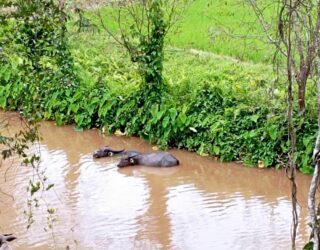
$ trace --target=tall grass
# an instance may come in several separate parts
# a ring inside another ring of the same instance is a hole
[[[188,8],[179,25],[169,38],[169,42],[172,46],[187,48],[196,48],[201,50],[210,51],[219,54],[231,56],[243,60],[250,60],[256,62],[270,62],[274,50],[267,41],[261,26],[249,5],[245,1],[231,0],[197,0]],[[274,4],[265,9],[265,13],[271,20],[277,6]]]
[[[167,38],[167,45],[182,48],[193,48],[210,52],[222,55],[227,55],[244,61],[248,61],[270,63],[274,52],[274,48],[269,43],[261,26],[249,4],[238,0],[197,0],[187,7],[180,17],[179,21]],[[112,16],[117,16],[112,14],[114,11],[111,6],[100,8],[101,17],[111,30],[115,31],[116,27],[115,20]],[[274,20],[277,12],[277,4],[273,3],[269,0],[264,2],[266,6],[264,10],[264,15],[270,20]],[[102,29],[100,19],[96,16],[97,10],[87,9],[86,14]],[[276,27],[269,27],[275,29]]]

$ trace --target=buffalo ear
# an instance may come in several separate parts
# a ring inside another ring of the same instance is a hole
[[[113,152],[109,151],[108,153],[108,157],[109,155],[110,157],[113,156]]]

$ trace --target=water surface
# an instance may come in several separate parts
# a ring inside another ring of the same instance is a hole
[[[169,150],[180,160],[181,166],[165,169],[146,167],[131,167],[120,169],[116,167],[119,158],[92,159],[92,152],[103,145],[108,145],[118,149],[124,148],[144,152],[153,152],[152,146],[140,139],[111,136],[107,137],[101,135],[95,130],[76,132],[72,126],[57,127],[51,122],[43,122],[40,129],[43,139],[39,146],[41,153],[41,163],[40,168],[48,178],[47,182],[56,185],[51,189],[43,193],[39,198],[40,207],[32,210],[35,221],[27,231],[27,217],[23,211],[28,211],[27,200],[29,196],[26,188],[30,179],[37,179],[36,173],[29,167],[22,166],[17,159],[2,162],[0,170],[0,232],[13,233],[19,238],[11,245],[16,249],[64,249],[68,246],[72,249],[177,249],[183,250],[228,249],[291,249],[291,240],[290,235],[291,217],[290,185],[283,170],[248,168],[236,163],[222,163],[211,158],[179,150]],[[311,177],[298,174],[299,204],[299,213],[300,224],[297,241],[300,248],[308,238],[307,217],[307,194]],[[20,128],[20,122],[16,115],[10,113],[1,116],[11,117],[11,128],[4,133],[12,133]],[[55,208],[54,222],[52,230],[47,231],[47,208]]]

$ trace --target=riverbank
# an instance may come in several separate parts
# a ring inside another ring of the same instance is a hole
[[[8,62],[0,69],[0,107],[9,110],[21,110],[26,116],[32,112],[40,119],[53,120],[59,125],[75,123],[77,131],[95,127],[106,133],[114,133],[119,130],[129,136],[138,136],[158,145],[162,148],[174,147],[220,158],[225,161],[239,160],[250,166],[271,167],[283,167],[287,160],[287,154],[289,149],[287,133],[285,87],[274,74],[271,66],[260,63],[244,62],[231,57],[218,55],[210,52],[167,46],[165,50],[164,75],[167,87],[160,104],[146,103],[144,90],[140,88],[141,80],[137,72],[136,65],[131,63],[130,59],[123,49],[116,44],[102,31],[87,31],[78,33],[73,25],[75,20],[70,20],[68,34],[78,84],[68,86],[68,82],[60,83],[57,67],[47,60],[40,61],[47,73],[53,75],[53,80],[45,74],[39,74],[40,80],[45,83],[40,87],[37,81],[32,81],[34,76],[22,75],[25,58],[23,54],[16,53],[18,47],[14,44],[8,45],[6,53]],[[315,106],[311,100],[304,118],[297,128],[297,161],[301,172],[312,173],[311,157],[317,128]],[[314,95],[310,88],[308,95]]]

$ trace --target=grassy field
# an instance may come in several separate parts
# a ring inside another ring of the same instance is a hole
[[[264,99],[261,94],[255,94],[255,90],[269,94],[269,88],[274,86],[275,77],[269,62],[273,51],[271,46],[260,40],[262,32],[249,6],[241,3],[237,0],[220,1],[216,0],[197,0],[192,3],[181,17],[180,21],[172,31],[166,41],[164,73],[166,81],[176,89],[183,88],[188,85],[193,91],[206,84],[228,86],[228,88],[237,88],[240,96],[249,94],[254,98]],[[130,93],[130,89],[136,90],[139,77],[136,71],[136,65],[132,64],[126,53],[103,29],[95,10],[89,9],[84,13],[98,28],[99,32],[87,33],[77,33],[72,25],[70,25],[72,32],[71,41],[76,62],[87,85],[101,81],[109,85],[111,89],[120,94]],[[100,12],[106,25],[115,31],[116,25],[111,17],[112,10],[108,7],[102,7]],[[246,39],[242,36],[233,37],[221,31],[229,29],[238,34],[244,34],[252,39]],[[278,95],[276,98],[284,98],[284,91],[277,91]],[[270,97],[265,98],[270,103]],[[259,40],[257,34],[260,34]]]
[[[180,48],[193,48],[210,52],[222,55],[227,55],[244,61],[248,61],[270,63],[275,49],[269,44],[258,21],[251,8],[248,4],[238,0],[227,0],[223,1],[217,0],[197,0],[187,7],[180,17],[179,21],[167,38],[167,45]],[[106,23],[114,30],[115,26],[110,16],[110,8],[102,8],[101,12]],[[271,19],[274,12],[275,5],[272,5],[265,9],[265,14]],[[86,12],[89,18],[94,20],[96,24],[100,25],[93,9]]]
[[[221,0],[197,0],[188,9],[181,21],[180,28],[177,34],[170,37],[170,43],[175,46],[179,47],[194,48],[213,52],[219,54],[228,55],[243,60],[251,60],[255,62],[270,62],[270,57],[272,54],[272,48],[267,44],[261,28],[256,19],[250,6],[242,2],[235,0],[219,1]]]
[[[273,74],[272,67],[262,63],[244,62],[228,56],[219,55],[209,52],[205,52],[192,49],[183,49],[168,47],[165,50],[165,55],[164,72],[165,78],[171,87],[176,90],[171,93],[182,96],[195,91],[207,84],[212,85],[219,85],[226,89],[232,89],[234,93],[240,96],[250,96],[260,102],[273,100],[268,97],[262,98],[268,94],[269,88],[275,81]],[[125,95],[137,89],[140,79],[136,69],[136,65],[131,63],[126,51],[115,43],[103,33],[94,32],[96,33],[73,33],[71,43],[76,64],[85,85],[90,85],[100,82],[109,86],[111,91],[120,95]],[[284,98],[284,92],[279,91],[274,98]]]

